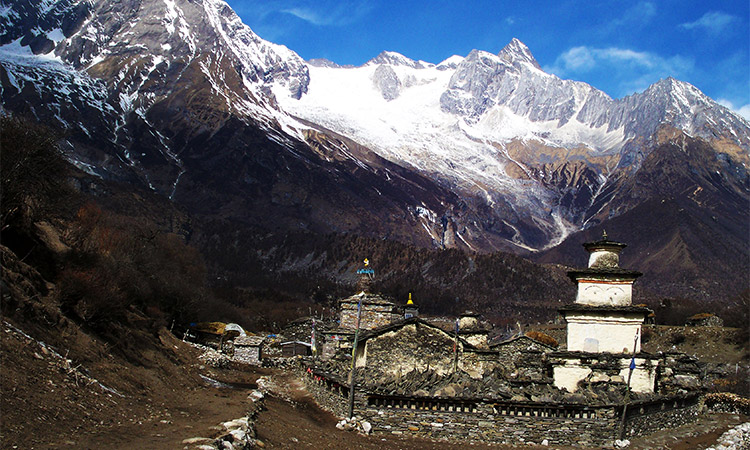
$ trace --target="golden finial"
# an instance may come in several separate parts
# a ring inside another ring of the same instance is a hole
[[[602,240],[607,240],[608,238],[606,231],[607,230],[603,230]]]
[[[364,262],[364,266],[366,267],[369,266],[369,259],[367,258],[365,258],[363,262]]]
[[[408,300],[407,305],[413,305],[412,297],[412,293],[410,291]]]

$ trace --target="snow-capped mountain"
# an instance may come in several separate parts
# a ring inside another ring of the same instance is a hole
[[[632,194],[627,201],[617,194],[668,136],[703,139],[713,146],[716,158],[729,163],[734,190],[747,197],[750,132],[748,123],[686,83],[666,78],[642,92],[617,100],[586,84],[546,74],[525,45],[514,38],[498,55],[478,50],[434,64],[385,51],[361,67],[343,67],[326,60],[306,62],[291,50],[261,39],[221,0],[19,0],[0,0],[0,78],[4,111],[28,115],[69,131],[65,149],[71,161],[90,173],[146,185],[197,213],[232,218],[266,227],[366,233],[418,243],[477,250],[510,249],[523,252],[553,247],[574,232],[629,212],[651,194]]]
[[[735,143],[740,154],[750,148],[747,122],[702,94],[696,87],[670,78],[658,82],[645,91],[616,101],[586,83],[564,80],[543,71],[526,46],[515,38],[497,55],[475,50],[464,58],[453,57],[437,65],[412,60],[388,51],[357,68],[328,65],[311,65],[309,91],[298,99],[283,94],[281,86],[275,93],[284,111],[359,141],[387,159],[428,174],[461,195],[485,200],[490,207],[503,209],[496,219],[512,231],[510,240],[520,247],[553,246],[589,221],[597,211],[590,209],[609,179],[619,171],[636,172],[650,149],[648,142],[660,126],[671,125],[692,136],[713,140],[725,138]],[[549,179],[561,165],[582,162],[585,182],[580,185],[550,185]],[[517,228],[518,223],[535,224],[547,237],[541,242],[530,243]],[[571,193],[571,187],[580,191],[573,194],[585,200],[565,201],[562,197]]]
[[[223,1],[124,1],[49,0],[41,2],[3,2],[0,17],[0,40],[3,66],[8,83],[3,85],[4,104],[17,111],[16,101],[46,106],[43,112],[31,107],[35,115],[52,123],[108,142],[117,157],[133,169],[154,189],[164,191],[175,184],[183,170],[177,149],[185,138],[174,141],[163,125],[168,118],[151,112],[167,106],[174,111],[180,108],[190,125],[187,135],[194,135],[214,127],[225,115],[251,119],[272,134],[282,114],[271,105],[272,99],[263,92],[266,83],[273,81],[276,86],[284,86],[290,96],[298,97],[305,92],[308,81],[307,66],[297,55],[284,47],[263,41],[241,22],[238,16]],[[78,154],[77,162],[100,172],[120,171],[115,164],[101,164],[113,155]],[[153,165],[161,166],[159,177],[168,179],[156,180]],[[147,136],[134,135],[141,126],[145,126]],[[152,145],[137,141],[144,138],[159,141]],[[98,127],[90,131],[92,120]]]

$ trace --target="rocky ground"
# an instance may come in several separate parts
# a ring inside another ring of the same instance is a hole
[[[155,449],[198,448],[228,432],[223,422],[247,416],[255,407],[253,396],[260,390],[264,391],[263,408],[255,419],[255,436],[252,440],[258,448],[347,448],[370,449],[394,448],[407,449],[435,448],[444,449],[470,446],[474,448],[514,448],[475,443],[459,445],[446,442],[435,442],[388,435],[364,435],[336,429],[337,418],[317,407],[294,374],[276,369],[251,368],[231,365],[218,370],[200,360],[202,350],[183,342],[163,330],[159,338],[173,353],[165,356],[147,355],[142,363],[124,364],[105,357],[82,364],[67,358],[64,349],[56,348],[26,333],[5,320],[0,328],[2,390],[2,448],[35,449],[59,448],[92,449]],[[731,414],[713,414],[692,425],[662,432],[632,441],[629,448],[640,449],[655,448],[681,450],[700,448],[744,448],[738,446],[720,447],[719,436],[749,419]]]

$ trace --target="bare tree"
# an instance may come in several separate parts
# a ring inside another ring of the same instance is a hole
[[[59,150],[57,144],[60,136],[44,126],[27,120],[9,116],[2,116],[0,122],[0,230],[5,230],[11,226],[32,222],[38,217],[44,214],[71,190],[65,182],[69,167]]]

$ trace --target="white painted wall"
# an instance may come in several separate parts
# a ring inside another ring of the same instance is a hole
[[[630,387],[632,391],[640,393],[650,393],[654,392],[656,376],[656,370],[658,366],[658,361],[653,361],[650,365],[646,359],[635,358],[636,368],[633,372],[630,382]],[[620,374],[626,382],[628,378],[630,359],[623,359],[621,362],[622,367]]]
[[[604,305],[611,306],[626,306],[631,305],[632,299],[632,281],[614,281],[608,282],[579,280],[577,296],[575,303],[596,306],[600,306]]]
[[[553,373],[554,385],[558,388],[565,389],[569,392],[575,392],[578,388],[578,383],[592,373],[591,367],[582,367],[579,360],[568,360],[564,365],[553,367]]]
[[[611,315],[607,317],[599,317],[580,314],[580,315],[568,312],[566,316],[567,326],[567,350],[572,351],[578,351],[594,353],[632,353],[635,340],[635,351],[640,352],[640,330],[644,318],[634,318],[621,315]],[[637,332],[638,338],[634,340]]]
[[[594,370],[588,365],[582,363],[580,359],[574,358],[566,359],[561,365],[554,366],[553,371],[554,385],[559,388],[563,388],[571,392],[575,392],[578,388],[578,383],[591,375],[593,379],[598,376],[609,378],[605,373]],[[636,358],[636,366],[631,377],[630,383],[630,387],[633,392],[644,393],[652,393],[654,390],[658,361],[650,361],[640,358]],[[622,382],[627,382],[630,362],[630,358],[621,358],[620,362]]]

